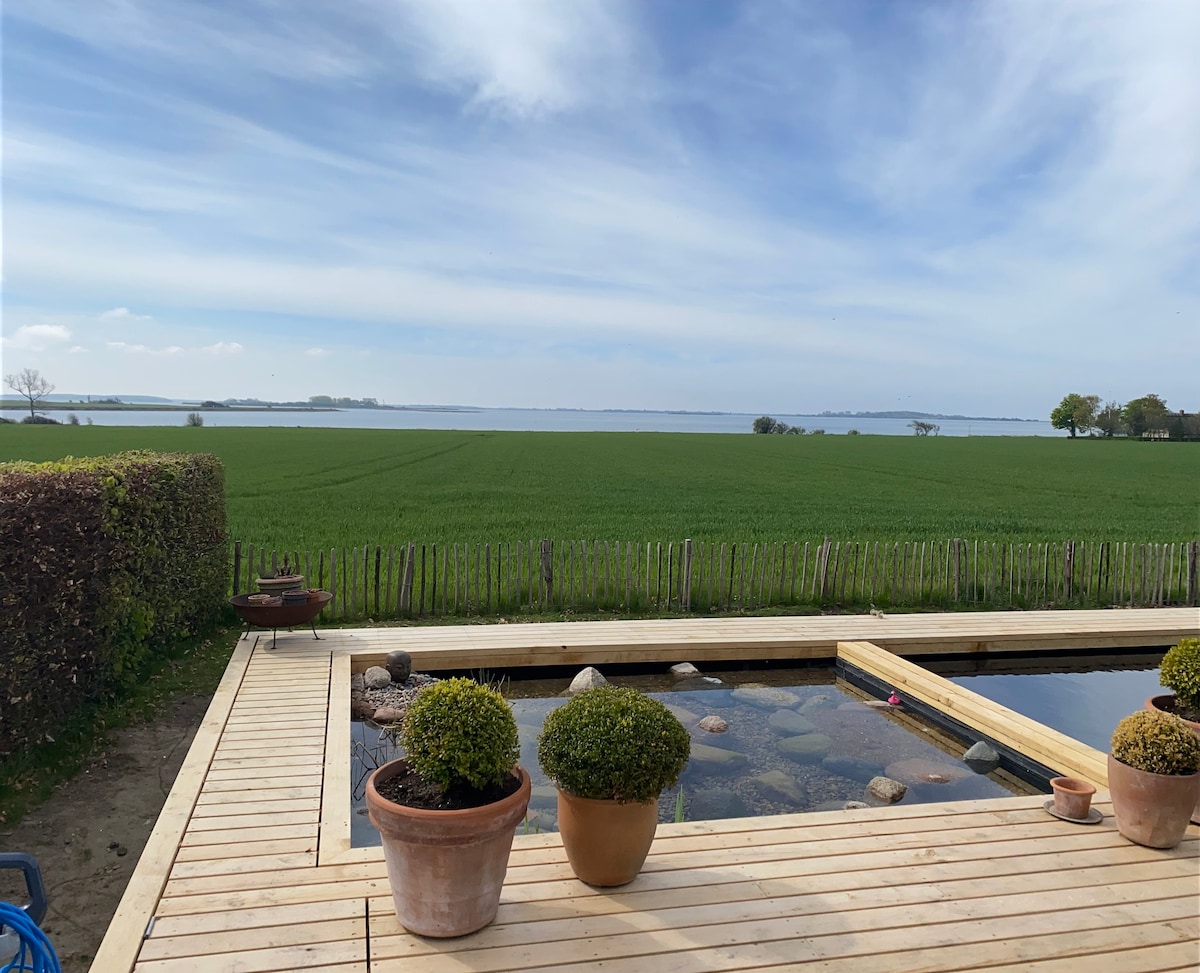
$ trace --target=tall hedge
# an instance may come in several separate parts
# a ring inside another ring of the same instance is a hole
[[[0,465],[0,757],[41,741],[80,706],[133,682],[147,656],[213,624],[224,610],[227,569],[227,543],[223,467],[214,455],[134,453],[42,464],[18,463]]]

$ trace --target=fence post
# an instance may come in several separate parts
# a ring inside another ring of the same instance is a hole
[[[1073,584],[1075,549],[1075,544],[1074,540],[1067,540],[1064,545],[1063,569],[1064,601],[1069,603],[1073,594]]]
[[[542,610],[546,610],[553,600],[554,573],[553,568],[553,548],[552,541],[548,539],[541,539],[540,544],[540,569],[542,584]]]
[[[1187,566],[1187,592],[1186,599],[1187,603],[1194,606],[1200,603],[1198,577],[1198,562],[1200,562],[1200,541],[1193,541],[1188,543]]]
[[[681,583],[681,610],[687,612],[691,612],[691,592],[693,569],[693,542],[690,538],[684,540],[684,560]]]
[[[961,553],[960,544],[963,542],[958,538],[954,538],[952,542],[953,548],[953,569],[954,573],[953,582],[953,602],[958,603],[960,599],[961,569]]]
[[[241,568],[242,553],[241,546],[241,541],[236,541],[234,547],[233,570],[233,582],[232,593],[236,595],[240,593],[239,591]]]

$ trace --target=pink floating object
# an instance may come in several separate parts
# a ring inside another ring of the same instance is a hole
[[[895,690],[893,690],[887,701],[891,705],[896,706],[901,705],[901,700]]]

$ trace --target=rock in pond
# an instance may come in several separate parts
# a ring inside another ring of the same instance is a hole
[[[687,679],[703,675],[694,665],[688,662],[684,662],[671,666],[669,671],[676,680],[683,679]]]
[[[816,728],[815,724],[805,716],[788,709],[777,709],[768,719],[768,727],[778,735],[789,736],[797,736],[814,732]]]
[[[833,741],[826,735],[815,733],[797,736],[786,737],[777,741],[776,748],[781,754],[791,760],[801,763],[821,763]]]
[[[899,782],[883,776],[876,776],[867,785],[867,793],[869,797],[885,804],[893,804],[901,800],[907,792],[907,787]]]
[[[391,676],[385,668],[378,666],[372,666],[367,669],[363,675],[365,687],[369,689],[380,689],[385,688],[391,684]]]
[[[359,721],[371,720],[377,708],[375,704],[365,699],[352,699],[351,704],[351,712],[352,720]]]
[[[607,681],[597,668],[589,666],[579,672],[569,685],[567,692],[572,695],[605,685]]]
[[[398,708],[384,705],[375,710],[372,716],[372,721],[381,725],[392,725],[401,722],[404,716],[404,711]]]
[[[979,741],[965,752],[962,759],[971,770],[978,774],[987,774],[995,770],[999,767],[1001,757],[999,753],[985,741]]]
[[[909,785],[927,783],[944,784],[971,775],[971,771],[959,765],[921,758],[911,758],[890,763],[885,769],[886,776]]]
[[[776,709],[782,707],[792,707],[801,701],[798,697],[789,691],[760,684],[749,684],[733,690],[731,695],[735,702],[744,703],[765,709]]]
[[[782,771],[774,770],[756,776],[749,779],[748,783],[762,795],[768,799],[776,800],[798,806],[805,806],[808,801],[808,795],[806,789],[792,777]]]
[[[732,791],[722,788],[709,788],[695,791],[687,796],[690,812],[689,816],[695,819],[708,820],[742,817],[749,813],[742,798]]]
[[[809,716],[816,712],[834,707],[836,702],[827,694],[818,694],[807,698],[799,708],[799,712],[805,716]]]
[[[823,768],[826,772],[865,784],[873,778],[884,774],[884,768],[881,764],[855,757],[826,757],[821,763]]]
[[[701,719],[697,724],[698,728],[709,733],[724,733],[728,731],[729,727],[728,722],[722,717],[715,715],[708,715]]]
[[[748,758],[744,753],[693,742],[690,749],[690,764],[700,770],[710,773],[732,772],[748,764]]]

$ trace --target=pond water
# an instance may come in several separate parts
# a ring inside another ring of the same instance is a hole
[[[674,821],[681,801],[683,820],[702,820],[840,808],[848,801],[870,801],[865,786],[873,776],[888,776],[908,785],[902,804],[985,798],[1032,792],[1028,786],[1003,773],[977,775],[958,758],[972,741],[955,740],[906,709],[873,702],[835,677],[832,667],[705,672],[719,682],[673,681],[669,675],[606,675],[613,684],[635,687],[668,705],[692,732],[693,751],[678,788],[663,793],[659,802],[659,820]],[[537,737],[545,716],[562,703],[572,674],[547,679],[506,681],[503,686],[519,725],[522,765],[531,773],[533,788],[527,831],[556,831],[556,792],[537,764]],[[367,820],[363,795],[366,779],[374,768],[398,754],[389,736],[368,722],[352,724],[352,843],[356,846],[379,844],[378,834]],[[710,733],[695,727],[702,717],[717,715],[729,724],[726,733]]]
[[[928,667],[961,686],[1102,751],[1108,751],[1112,733],[1120,719],[1140,709],[1148,697],[1170,692],[1160,686],[1158,665],[1165,650],[1157,649],[1149,653],[1137,650],[1121,655],[1085,658],[1031,659],[1025,662],[995,659],[984,672],[957,672],[954,663],[932,663]]]

